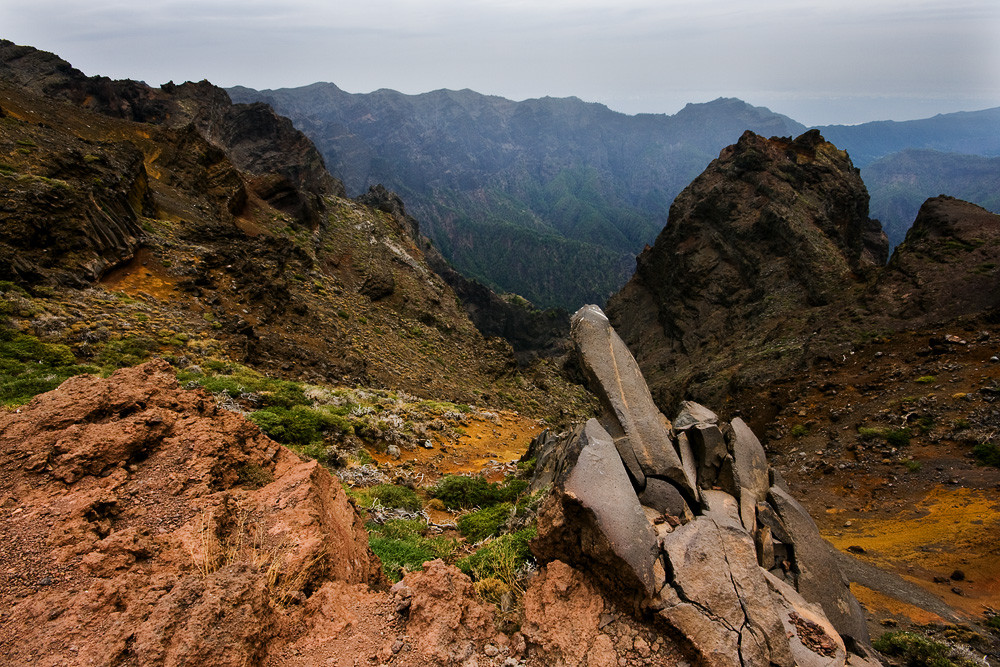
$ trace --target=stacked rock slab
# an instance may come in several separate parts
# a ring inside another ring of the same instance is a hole
[[[634,359],[597,306],[586,306],[574,315],[571,328],[579,361],[602,404],[602,416],[558,437],[545,433],[534,441],[531,454],[538,457],[533,487],[551,486],[552,491],[539,510],[538,536],[531,547],[542,564],[557,559],[586,570],[639,613],[653,614],[684,637],[705,664],[716,666],[876,664],[861,656],[872,655],[862,613],[811,519],[770,469],[759,441],[740,418],[726,424],[704,406],[686,402],[672,424],[657,410]]]

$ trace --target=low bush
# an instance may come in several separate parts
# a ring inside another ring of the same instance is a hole
[[[25,404],[37,395],[54,389],[71,376],[87,373],[99,373],[101,369],[90,365],[79,365],[66,345],[46,343],[33,336],[22,334],[6,326],[0,325],[0,406],[13,407]]]
[[[425,537],[426,526],[422,521],[414,520],[393,519],[381,525],[369,524],[369,545],[372,550],[381,560],[383,570],[387,577],[394,582],[400,579],[404,570],[416,571],[421,569],[424,562],[438,558],[449,559],[456,547],[455,540],[442,537],[430,538]]]
[[[399,508],[411,511],[418,511],[422,509],[422,503],[419,497],[412,489],[402,486],[387,484],[380,484],[368,490],[371,497],[379,502],[383,506],[391,508]]]
[[[523,591],[520,581],[520,569],[533,558],[527,543],[537,535],[536,527],[530,527],[513,533],[502,535],[490,541],[475,552],[459,560],[455,565],[463,572],[477,580],[498,579],[512,589]]]
[[[528,485],[527,481],[512,478],[508,478],[502,483],[489,482],[480,477],[469,477],[453,475],[448,475],[440,480],[437,484],[428,491],[431,497],[440,499],[448,509],[465,509],[475,507],[484,507],[506,502],[514,502],[520,494],[524,492]]]
[[[304,446],[321,439],[320,431],[321,427],[321,420],[317,412],[304,406],[295,406],[290,409],[279,407],[273,407],[251,413],[249,417],[264,433],[276,441],[284,444]]]
[[[991,442],[983,442],[978,444],[973,448],[972,453],[977,462],[983,465],[987,465],[995,467],[1000,467],[1000,446]]]
[[[460,532],[467,540],[474,543],[499,534],[509,518],[513,515],[515,507],[512,503],[506,502],[484,508],[459,517],[457,521],[457,525]]]
[[[864,440],[871,440],[879,438],[883,439],[891,446],[899,448],[905,447],[910,444],[911,433],[908,428],[896,429],[885,427],[858,427],[858,436]]]
[[[153,352],[159,349],[159,343],[154,339],[143,336],[129,336],[121,339],[107,341],[98,352],[95,359],[102,367],[113,369],[138,365],[147,360]]]
[[[973,667],[978,664],[970,660],[953,655],[951,649],[945,644],[934,641],[912,632],[889,632],[882,635],[871,644],[878,651],[884,654],[901,660],[903,665],[910,667]]]

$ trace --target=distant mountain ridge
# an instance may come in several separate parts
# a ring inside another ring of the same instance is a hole
[[[977,204],[994,213],[1000,213],[1000,157],[987,157],[915,148],[892,153],[862,168],[862,176],[871,195],[870,209],[872,216],[881,220],[892,247],[901,243],[922,205],[930,193],[945,194]]]
[[[352,95],[327,82],[300,88],[258,91],[241,87],[227,89],[235,102],[264,101],[289,118],[315,142],[331,171],[355,194],[378,182],[399,193],[428,236],[460,271],[500,290],[517,293],[542,306],[561,306],[571,310],[586,302],[602,302],[631,276],[635,255],[660,232],[674,197],[732,142],[748,129],[763,136],[799,136],[807,127],[787,117],[730,97],[686,106],[674,115],[652,114],[627,115],[575,98],[539,98],[519,102],[466,90],[440,90],[413,96],[386,89]],[[1000,156],[1000,113],[1000,109],[942,115],[923,120],[820,127],[822,134],[850,154],[865,176],[871,163],[910,148]],[[923,178],[907,195],[907,206],[876,206],[874,212],[891,231],[893,245],[902,239],[920,201],[939,194],[953,194],[935,187],[957,182],[947,173],[932,184]],[[893,187],[885,193],[870,187],[874,203],[895,198]],[[990,209],[992,203],[957,189],[954,193]],[[964,156],[947,163],[957,165]]]
[[[330,84],[315,84],[303,88],[263,91],[240,88],[228,89],[234,101],[264,101],[291,119],[316,142],[329,167],[353,193],[378,182],[399,193],[424,230],[456,268],[495,287],[521,294],[539,305],[573,308],[585,302],[602,302],[628,278],[634,267],[634,255],[662,229],[671,199],[729,142],[749,127],[763,134],[799,134],[805,127],[779,114],[731,98],[687,107],[674,116],[650,115],[629,116],[574,98],[542,98],[518,102],[473,92],[441,90],[414,96],[383,89],[369,94],[349,94]]]
[[[1000,107],[976,111],[939,114],[931,118],[907,121],[877,121],[850,126],[840,125],[816,126],[826,138],[849,152],[855,165],[862,168],[883,157],[907,149],[924,149],[972,155],[991,156],[1000,156]]]

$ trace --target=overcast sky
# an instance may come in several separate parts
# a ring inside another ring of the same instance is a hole
[[[0,37],[57,53],[87,74],[139,79],[154,85],[206,78],[219,85],[277,89],[328,80],[353,93],[388,87],[408,93],[465,88],[516,99],[545,96],[575,96],[628,113],[675,113],[686,103],[734,96],[788,115],[808,125],[926,117],[938,113],[1000,106],[1000,0],[413,0],[127,0],[0,0]]]

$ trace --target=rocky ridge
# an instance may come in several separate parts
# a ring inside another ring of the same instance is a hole
[[[608,314],[639,359],[659,405],[672,408],[681,397],[720,402],[733,387],[789,372],[809,346],[826,346],[827,341],[815,335],[841,303],[860,294],[888,254],[887,240],[877,221],[868,219],[868,196],[860,176],[845,153],[822,139],[816,130],[794,139],[764,138],[747,131],[738,143],[723,150],[717,159],[674,200],[668,222],[654,245],[639,256],[634,278],[609,301]]]
[[[0,213],[0,278],[30,291],[33,305],[15,311],[15,327],[39,332],[87,360],[106,343],[139,344],[148,351],[190,362],[220,356],[270,372],[316,382],[356,381],[469,402],[504,396],[509,407],[538,411],[539,406],[514,378],[517,363],[508,344],[479,333],[451,289],[428,264],[423,245],[405,219],[370,203],[347,200],[308,139],[263,104],[232,105],[225,92],[205,82],[151,88],[142,83],[85,76],[52,54],[4,42],[0,44],[0,182],[7,204]],[[552,390],[559,386],[583,402],[583,393],[560,380],[552,364],[538,364],[525,371]],[[197,351],[178,336],[201,340]]]
[[[655,443],[641,412],[607,412],[601,420],[619,434],[617,444],[596,419],[561,438],[542,436],[534,445],[539,461],[533,485],[553,489],[540,509],[534,551],[542,568],[525,590],[520,631],[502,630],[495,609],[479,600],[467,575],[437,560],[408,575],[390,591],[367,544],[361,516],[326,469],[270,441],[241,416],[221,409],[204,390],[181,390],[165,362],[151,362],[105,378],[75,377],[16,412],[0,413],[0,506],[3,510],[0,597],[5,608],[0,642],[7,657],[42,664],[171,664],[194,661],[225,665],[351,664],[358,659],[401,665],[451,664],[598,665],[667,663],[820,665],[867,664],[856,654],[867,644],[850,614],[837,616],[804,598],[835,606],[853,601],[847,590],[828,587],[839,575],[803,509],[770,482],[767,465],[753,435],[736,419],[729,428],[702,406],[689,405],[672,426],[658,417],[665,434]],[[624,397],[642,389],[632,360],[600,343],[601,330],[577,335],[579,355],[594,362],[609,354],[634,380]],[[661,477],[654,448],[665,445],[682,460],[692,487]],[[630,478],[619,452],[632,447],[645,466],[645,486]],[[576,318],[599,324],[604,317],[594,308]],[[692,442],[714,441],[716,448],[679,447],[689,437]],[[624,424],[643,423],[645,440]],[[699,468],[716,472],[713,486]],[[823,580],[822,596],[809,586]]]

